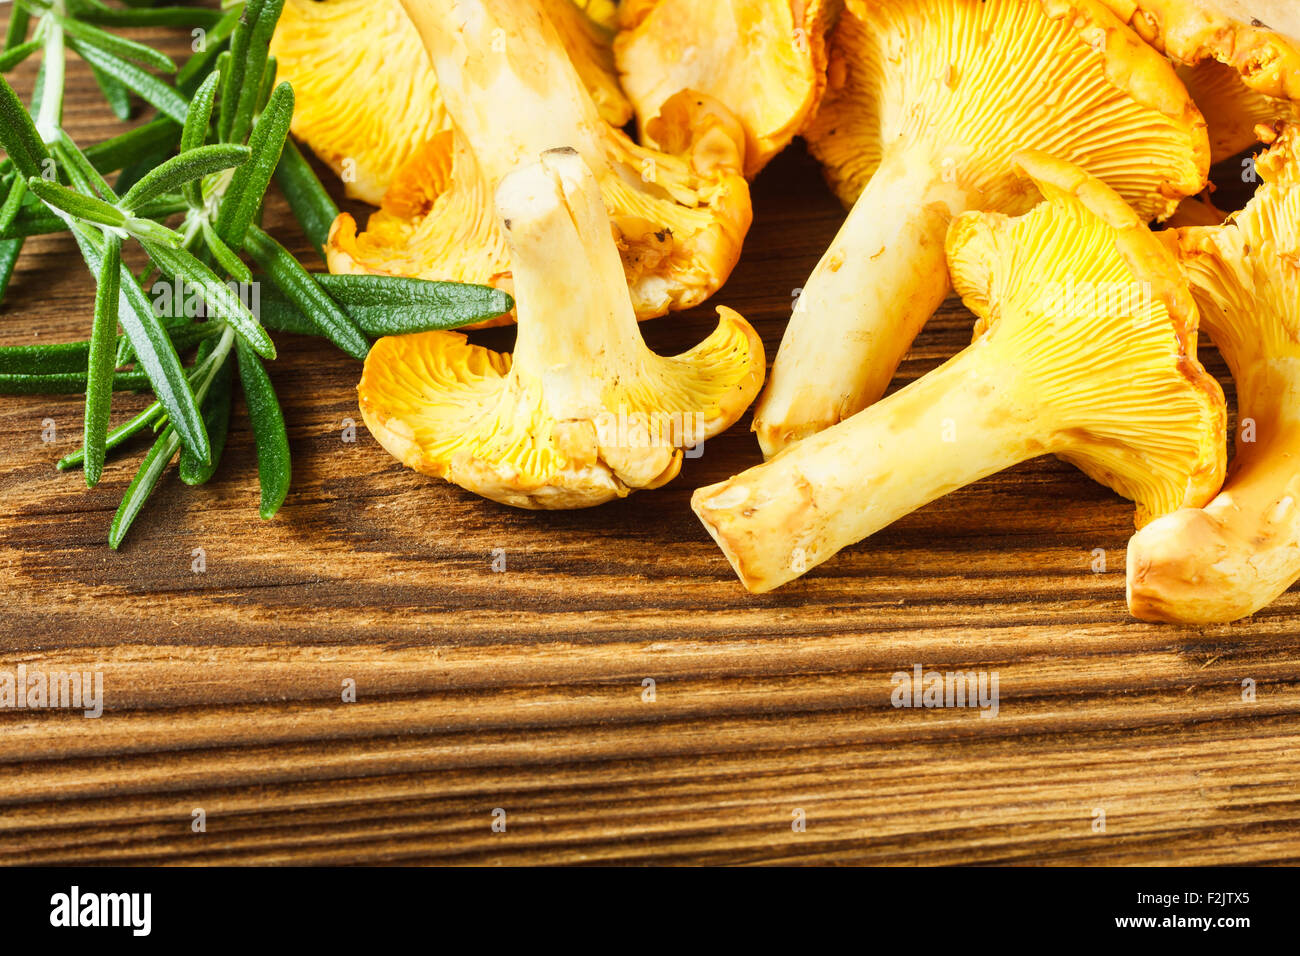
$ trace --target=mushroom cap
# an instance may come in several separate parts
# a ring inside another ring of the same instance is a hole
[[[1260,141],[1259,126],[1272,126],[1276,122],[1300,122],[1300,102],[1267,96],[1247,87],[1234,67],[1209,58],[1193,66],[1180,66],[1177,72],[1207,121],[1211,151],[1211,161],[1215,164],[1238,155]]]
[[[455,70],[455,85],[443,92],[456,127],[450,138],[439,139],[408,163],[362,234],[346,212],[335,223],[326,249],[331,272],[364,272],[479,283],[510,289],[510,259],[489,201],[501,179],[521,162],[555,147],[577,147],[600,183],[614,227],[638,317],[648,318],[700,304],[723,284],[738,260],[752,217],[748,185],[743,177],[743,133],[730,113],[708,97],[685,90],[669,100],[662,111],[672,128],[656,129],[667,152],[641,147],[598,117],[558,39],[557,29],[525,0],[468,0],[457,7],[479,11],[451,42],[442,34],[447,11],[435,4],[413,4],[415,22],[440,68]],[[510,36],[501,51],[463,54],[459,50],[489,50],[494,29]]]
[[[395,176],[435,136],[452,128],[424,44],[399,0],[287,0],[270,45],[281,77],[292,82],[297,97],[291,132],[342,178],[348,196],[379,206]],[[612,33],[590,21],[572,0],[540,0],[553,21],[578,72],[607,122],[622,127],[632,118],[632,106],[620,90],[613,62]]]
[[[293,83],[297,102],[290,130],[344,181],[347,195],[378,206],[395,174],[423,144],[450,126],[420,36],[397,0],[287,0],[271,42],[271,54],[277,58],[279,77]]]
[[[1184,506],[1197,507],[1209,501],[1222,485],[1226,455],[1226,412],[1221,388],[1196,360],[1196,307],[1172,254],[1123,199],[1103,183],[1077,167],[1042,152],[1026,151],[1013,158],[1013,166],[1036,185],[1045,200],[1027,214],[1014,219],[998,213],[966,213],[954,221],[946,241],[955,289],[979,319],[975,337],[1015,342],[1017,376],[1038,390],[1027,398],[1052,418],[1056,454],[1137,504],[1137,526]]]
[[[1011,168],[1010,158],[1021,149],[1040,149],[1087,170],[1113,188],[1147,220],[1170,216],[1181,197],[1199,192],[1207,179],[1209,152],[1204,123],[1170,64],[1097,0],[871,0],[850,0],[832,35],[829,87],[819,114],[805,134],[836,193],[851,205],[879,166],[885,149],[916,151],[916,162],[932,162],[960,186],[983,195],[980,208],[1018,214],[1028,209],[1036,198]]]
[[[379,210],[370,216],[365,233],[358,233],[354,217],[344,212],[333,222],[325,248],[330,271],[337,274],[375,273],[481,284],[512,291],[508,249],[492,208],[492,193],[471,152],[457,131],[449,128],[422,145],[393,180]],[[480,327],[509,324],[514,320],[508,315],[484,322]]]
[[[1201,309],[1202,326],[1213,337],[1238,380],[1248,376],[1251,364],[1289,355],[1300,362],[1300,187],[1300,126],[1284,126],[1269,149],[1256,159],[1255,166],[1262,182],[1246,208],[1229,216],[1223,225],[1186,227],[1169,235]]]
[[[1250,89],[1267,96],[1300,101],[1300,8],[1288,0],[1101,0],[1122,20],[1131,26],[1144,40],[1180,64],[1193,65],[1212,59],[1232,67]]]
[[[766,360],[760,338],[742,317],[721,307],[716,331],[696,347],[676,357],[659,357],[642,343],[598,183],[574,150],[556,150],[505,178],[496,199],[517,270],[519,336],[513,358],[473,345],[460,333],[436,332],[379,339],[368,355],[358,391],[363,419],[381,445],[410,468],[452,482],[491,500],[526,509],[585,508],[668,482],[679,471],[683,450],[728,428],[754,400],[762,383]]]
[[[1153,522],[1132,538],[1129,545],[1128,596],[1131,612],[1140,619],[1194,623],[1227,622],[1256,613],[1300,579],[1300,348],[1300,127],[1287,127],[1256,163],[1263,182],[1248,205],[1219,226],[1186,228],[1161,234],[1178,253],[1207,329],[1220,349],[1236,381],[1240,421],[1234,457],[1223,492],[1203,509],[1184,509]]]
[[[621,29],[613,49],[624,88],[635,107],[644,141],[653,140],[646,127],[669,98],[682,89],[692,89],[717,99],[738,118],[746,134],[745,175],[751,179],[805,127],[821,100],[826,78],[826,34],[842,2],[838,0],[695,0],[624,0],[620,8]]]
[[[1292,0],[1102,0],[1123,20],[1131,25],[1145,40],[1183,66],[1181,72],[1191,94],[1209,124],[1214,163],[1237,154],[1259,140],[1254,134],[1255,124],[1300,120],[1300,7]]]

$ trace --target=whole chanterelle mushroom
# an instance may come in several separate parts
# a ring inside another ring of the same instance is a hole
[[[411,468],[455,483],[482,496],[517,507],[543,509],[584,508],[669,482],[680,469],[683,450],[726,429],[745,411],[760,389],[766,360],[760,339],[742,317],[722,307],[717,331],[691,351],[675,357],[659,357],[642,340],[598,183],[575,150],[548,151],[539,162],[506,176],[496,200],[516,271],[518,334],[514,358],[471,345],[460,333],[436,332],[380,339],[368,355],[359,389],[362,417],[381,445]]]
[[[1227,622],[1256,613],[1300,579],[1300,128],[1292,127],[1256,163],[1264,182],[1246,208],[1220,227],[1180,229],[1174,239],[1207,330],[1224,355],[1237,385],[1239,421],[1235,455],[1223,492],[1202,510],[1184,509],[1149,524],[1130,541],[1127,566],[1130,609],[1144,620],[1196,623]]]
[[[436,79],[418,32],[398,0],[287,0],[271,43],[271,54],[277,58],[280,78],[292,82],[297,98],[291,131],[343,179],[348,196],[379,206],[393,178],[423,145],[451,126],[437,89]],[[632,106],[621,92],[614,69],[610,32],[591,23],[573,0],[541,0],[542,7],[554,22],[573,63],[603,115],[613,125],[622,127],[632,118]]]
[[[736,262],[752,217],[748,186],[742,175],[744,138],[733,116],[701,95],[683,91],[666,104],[655,133],[665,152],[640,147],[603,120],[569,59],[553,24],[532,0],[402,0],[430,55],[453,130],[434,139],[402,170],[362,235],[347,213],[335,221],[326,250],[331,271],[376,273],[489,284],[509,289],[511,264],[504,236],[492,213],[492,195],[505,174],[553,147],[576,148],[596,176],[609,211],[638,317],[646,318],[699,304],[723,284]]]
[[[1208,147],[1202,120],[1169,63],[1096,0],[850,0],[832,36],[830,83],[822,108],[806,135],[841,199],[854,205],[840,231],[802,290],[754,419],[759,442],[769,455],[864,408],[883,395],[911,341],[951,289],[944,261],[944,235],[951,219],[965,210],[1023,213],[1034,202],[1034,190],[1012,172],[1011,156],[1021,149],[1036,148],[1078,165],[1110,185],[1147,220],[1169,216],[1183,196],[1199,193],[1207,181]]]
[[[738,118],[746,133],[746,175],[752,178],[803,129],[817,108],[826,83],[826,34],[843,0],[626,0],[620,6],[621,31],[613,47],[623,86],[635,106],[644,141],[652,138],[646,127],[669,98],[684,88],[712,95]]]
[[[694,492],[693,507],[750,591],[770,591],[937,497],[1025,460],[1053,452],[1137,503],[1137,521],[1207,502],[1219,489],[1224,471],[1226,415],[1222,391],[1196,360],[1195,306],[1172,255],[1114,191],[1078,168],[1034,151],[1012,161],[1037,185],[1045,200],[1021,218],[970,212],[954,221],[946,241],[956,287],[979,320],[973,345],[938,369],[837,426],[815,435],[743,474]]]
[[[1256,126],[1300,119],[1300,4],[1293,0],[1102,0],[1150,43],[1180,64],[1180,75],[1208,123],[1213,163],[1233,156],[1259,142]]]

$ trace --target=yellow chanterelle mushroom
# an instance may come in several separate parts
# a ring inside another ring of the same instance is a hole
[[[759,441],[767,455],[858,412],[882,396],[915,336],[951,289],[944,263],[944,235],[953,217],[969,209],[1021,214],[1034,202],[1033,188],[1014,174],[1010,159],[1018,150],[1036,148],[1076,164],[1118,191],[1147,220],[1168,217],[1182,197],[1202,191],[1208,170],[1208,147],[1203,122],[1169,63],[1096,0],[850,0],[832,36],[830,83],[822,108],[806,135],[840,197],[853,205],[846,221],[802,290],[754,418]]]
[[[734,424],[758,393],[766,364],[761,341],[743,317],[719,307],[720,325],[708,339],[682,356],[662,357],[650,351],[642,340],[598,182],[576,150],[546,152],[540,161],[506,176],[496,196],[499,215],[515,269],[519,337],[512,357],[474,346],[460,333],[436,332],[380,339],[368,355],[359,389],[362,417],[379,442],[405,465],[508,505],[538,509],[582,508],[665,484],[678,474],[684,451]]]
[[[610,214],[637,315],[646,318],[697,305],[719,288],[733,269],[752,217],[748,186],[742,175],[744,140],[735,118],[704,96],[685,91],[666,103],[655,132],[663,151],[640,147],[603,120],[568,57],[553,24],[531,0],[403,0],[428,50],[453,129],[430,143],[404,168],[362,234],[347,213],[335,222],[326,250],[332,272],[375,273],[490,284],[510,290],[511,264],[505,238],[492,213],[491,197],[505,174],[551,148],[575,148],[594,173]]]
[[[297,99],[291,131],[342,178],[349,196],[379,206],[394,177],[436,134],[450,130],[451,124],[438,93],[436,79],[418,32],[398,0],[287,0],[270,46],[278,63],[279,77],[293,83]],[[630,120],[633,109],[619,88],[611,50],[612,32],[591,22],[571,0],[539,0],[542,7],[555,24],[574,65],[606,120],[620,128]]]
[[[761,592],[778,587],[934,499],[1022,461],[1053,452],[1137,503],[1138,524],[1183,506],[1203,505],[1220,489],[1224,471],[1226,414],[1221,388],[1196,360],[1195,305],[1172,255],[1116,192],[1078,168],[1042,153],[1026,152],[1013,160],[1045,199],[1019,219],[995,213],[966,213],[953,222],[947,241],[954,285],[979,320],[973,344],[942,367],[840,424],[800,442],[760,466],[695,493],[692,506],[750,591]]]
[[[1234,156],[1258,142],[1257,125],[1300,120],[1300,4],[1293,0],[1102,0],[1145,39],[1179,64],[1179,73],[1208,123],[1213,163]]]
[[[1237,388],[1239,419],[1235,456],[1223,492],[1202,510],[1183,509],[1150,524],[1130,541],[1127,566],[1130,609],[1137,617],[1148,620],[1194,623],[1228,622],[1253,614],[1277,598],[1300,578],[1300,128],[1290,126],[1256,164],[1264,181],[1247,207],[1220,226],[1181,229],[1171,237],[1200,308],[1202,322],[1229,365]]]
[[[620,6],[621,31],[614,44],[616,60],[624,87],[635,106],[644,142],[647,137],[647,124],[657,116],[663,103],[682,89],[690,89],[713,96],[738,117],[746,133],[746,175],[752,178],[803,129],[817,108],[826,83],[826,35],[842,0],[626,0]]]

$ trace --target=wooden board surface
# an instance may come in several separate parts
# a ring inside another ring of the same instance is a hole
[[[195,491],[169,476],[118,554],[104,544],[110,519],[143,450],[115,460],[94,492],[52,464],[81,441],[78,397],[0,398],[0,670],[90,670],[104,673],[106,710],[98,721],[58,711],[0,711],[0,860],[11,863],[1089,863],[1271,863],[1300,861],[1300,597],[1294,591],[1247,623],[1211,628],[1150,627],[1130,620],[1124,604],[1124,558],[1133,508],[1055,459],[1035,461],[940,500],[771,596],[748,596],[687,506],[691,492],[760,460],[747,421],[708,445],[670,487],[595,510],[547,515],[512,511],[401,468],[361,428],[345,443],[345,420],[355,420],[359,365],[318,341],[283,335],[272,372],[289,421],[296,481],[279,517],[260,522],[251,437],[241,408],[215,482]],[[792,300],[843,216],[799,146],[767,170],[755,186],[756,224],[734,278],[716,299],[752,319],[774,355]],[[68,340],[89,334],[92,284],[67,237],[30,242],[0,316],[0,345]],[[891,675],[913,669],[997,671],[1001,706],[992,720],[975,709],[894,709]],[[951,301],[915,346],[899,382],[935,366],[968,340],[971,317]],[[79,63],[70,76],[68,127],[86,144],[115,130]],[[648,340],[660,351],[684,349],[708,333],[710,308],[646,325]],[[308,255],[278,200],[268,220],[273,232]],[[194,810],[205,811],[206,833],[192,832]],[[506,832],[493,832],[495,809],[506,811]],[[494,549],[504,549],[506,571],[492,571]],[[347,680],[357,684],[356,703],[341,700]],[[1256,700],[1243,701],[1243,680],[1256,682]],[[509,331],[480,337],[508,348]],[[119,415],[145,401],[121,397]]]

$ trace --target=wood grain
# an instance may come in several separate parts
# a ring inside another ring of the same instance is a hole
[[[359,427],[355,443],[343,442],[360,366],[318,341],[283,335],[272,371],[290,426],[296,481],[279,518],[258,520],[255,458],[242,408],[214,483],[196,491],[168,477],[119,554],[104,544],[110,518],[143,450],[115,459],[94,492],[52,464],[81,440],[77,397],[5,398],[0,404],[0,669],[102,670],[107,710],[98,721],[55,711],[0,711],[0,859],[10,863],[874,863],[1296,863],[1300,857],[1300,597],[1294,591],[1247,623],[1200,629],[1136,624],[1124,606],[1124,556],[1133,508],[1055,459],[1035,461],[938,501],[772,596],[747,596],[687,506],[690,492],[759,460],[747,421],[715,441],[667,488],[592,511],[552,514],[514,512],[402,469]],[[735,277],[717,298],[753,320],[774,355],[793,298],[843,216],[798,146],[767,170],[755,186],[756,224]],[[0,344],[69,340],[88,334],[92,285],[67,237],[29,242],[0,315]],[[1000,711],[894,709],[890,674],[925,668],[998,671]],[[969,337],[971,317],[950,301],[911,352],[900,383],[938,364]],[[115,131],[83,67],[72,68],[67,125],[86,144]],[[708,334],[710,308],[646,325],[653,347],[679,351]],[[267,221],[304,258],[310,253],[277,200]],[[207,833],[190,831],[195,808],[206,811]],[[142,406],[144,397],[120,397],[118,415]],[[494,808],[507,811],[506,833],[491,830]],[[356,681],[358,701],[342,702],[343,681]],[[1255,702],[1242,701],[1245,678],[1258,683]],[[806,833],[791,829],[795,809],[806,812]],[[55,421],[57,441],[42,442],[44,420]],[[657,682],[654,702],[643,701],[643,678]],[[496,548],[505,550],[506,572],[490,568]],[[1107,571],[1093,573],[1095,548],[1105,551]],[[510,331],[479,336],[508,348]],[[1106,832],[1093,832],[1095,810],[1105,810]],[[199,547],[207,570],[190,571]]]

